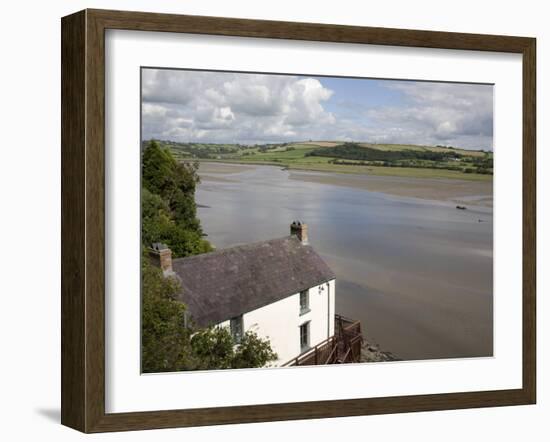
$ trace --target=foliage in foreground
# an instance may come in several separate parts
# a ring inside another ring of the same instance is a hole
[[[142,368],[143,372],[155,372],[172,371],[185,364],[189,357],[188,350],[189,331],[185,326],[185,320],[186,306],[174,299],[178,289],[176,282],[173,278],[164,278],[161,271],[148,262],[148,258],[144,256],[142,267]]]
[[[269,341],[259,338],[254,332],[246,332],[237,345],[228,328],[213,327],[202,329],[194,326],[185,305],[175,298],[180,288],[175,278],[164,278],[160,269],[150,263],[146,251],[153,242],[162,242],[170,247],[175,257],[192,256],[212,250],[210,243],[203,239],[203,233],[196,214],[195,191],[198,183],[197,164],[178,163],[168,149],[164,149],[152,140],[142,152],[142,248],[144,252],[142,258],[142,371],[151,373],[173,371],[261,367],[276,359],[277,355],[272,351]]]

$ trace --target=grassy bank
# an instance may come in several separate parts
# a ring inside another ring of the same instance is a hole
[[[175,157],[181,160],[192,160],[229,163],[274,165],[290,169],[353,174],[365,174],[377,176],[387,176],[425,178],[456,179],[472,181],[492,181],[492,167],[489,174],[476,173],[476,166],[481,161],[492,161],[492,153],[480,151],[473,151],[442,146],[431,146],[355,143],[355,153],[362,148],[367,152],[393,152],[387,157],[398,158],[390,161],[379,161],[359,160],[338,155],[337,149],[343,144],[336,142],[311,142],[306,142],[258,145],[185,143],[161,142],[172,151]],[[425,159],[427,153],[445,154],[445,156],[436,160]],[[394,154],[401,151],[403,159]]]
[[[198,161],[241,164],[271,165],[284,167],[293,170],[328,172],[351,174],[367,174],[375,176],[388,176],[418,178],[453,179],[472,181],[492,181],[492,175],[474,174],[465,174],[461,172],[441,169],[415,168],[396,168],[372,166],[346,166],[331,164],[327,162],[291,162],[287,163],[283,162],[267,161],[247,161],[227,159],[210,159]]]

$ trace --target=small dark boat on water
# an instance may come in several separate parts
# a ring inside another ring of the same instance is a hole
[[[456,209],[462,210],[466,210],[467,209],[466,206],[462,206],[458,205],[457,204]]]

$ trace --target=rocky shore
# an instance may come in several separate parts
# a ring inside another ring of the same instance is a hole
[[[363,343],[361,353],[361,362],[379,362],[396,361],[400,360],[397,356],[390,352],[385,351],[381,350],[377,344],[372,344],[365,340]]]

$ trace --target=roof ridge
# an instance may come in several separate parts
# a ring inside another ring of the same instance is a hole
[[[211,252],[202,253],[197,255],[193,255],[184,257],[174,258],[173,262],[185,260],[189,260],[213,256],[221,255],[225,253],[239,249],[249,249],[258,246],[262,244],[290,239],[294,239],[299,242],[300,242],[298,238],[294,235],[287,235],[287,236],[265,240],[253,242],[252,243],[240,244],[215,250]]]
[[[177,298],[188,306],[190,314],[198,324],[217,324],[228,319],[278,301],[307,288],[313,287],[334,279],[336,275],[311,245],[303,245],[296,236],[284,236],[284,237],[240,245],[218,250],[214,252],[173,260],[173,269],[182,284]]]

